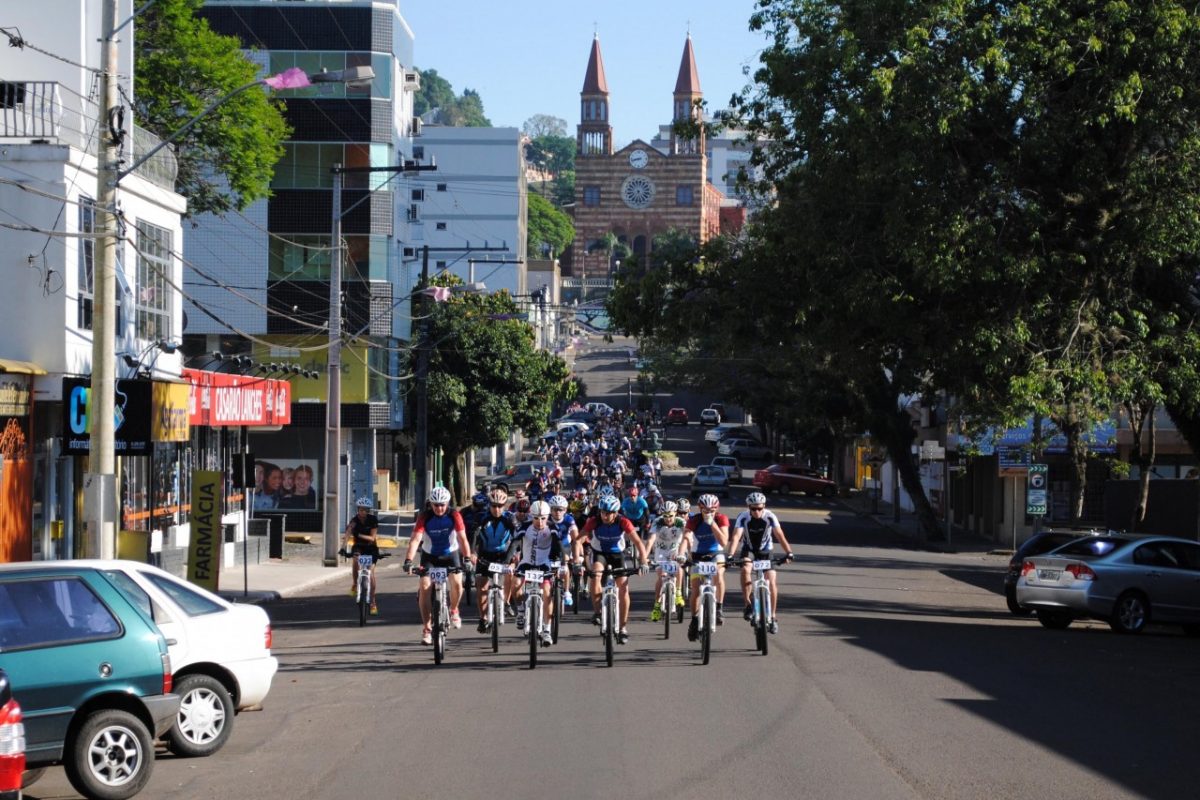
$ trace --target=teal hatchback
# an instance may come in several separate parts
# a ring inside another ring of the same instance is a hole
[[[149,781],[154,759],[154,739],[170,728],[179,709],[180,697],[172,693],[172,671],[166,642],[156,626],[97,569],[50,562],[0,564],[0,665],[7,673],[15,694],[20,698],[25,727],[27,776],[35,779],[41,768],[61,763],[73,787],[84,797],[120,800],[134,796]]]

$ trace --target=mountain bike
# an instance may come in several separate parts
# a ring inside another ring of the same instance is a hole
[[[430,621],[435,664],[440,665],[444,658],[447,632],[450,626],[450,612],[448,594],[448,574],[462,572],[461,567],[420,567],[413,570],[414,574],[428,575],[432,581],[430,601]]]
[[[671,617],[678,615],[678,620],[682,620],[683,606],[677,606],[677,599],[678,593],[676,577],[679,573],[679,566],[673,558],[657,562],[656,568],[662,570],[664,574],[661,589],[657,600],[664,624],[664,639],[669,639],[670,633]]]
[[[697,609],[698,631],[700,640],[702,664],[709,665],[711,649],[711,639],[716,627],[716,613],[717,607],[716,586],[712,576],[717,575],[720,565],[714,562],[703,562],[699,561],[693,563],[691,567],[692,573],[701,576]]]
[[[527,569],[523,572],[525,584],[525,619],[524,632],[529,641],[530,649],[530,669],[536,668],[538,651],[543,634],[549,633],[549,625],[543,620],[543,605],[544,601],[541,584],[546,571],[539,569]]]
[[[359,626],[365,626],[371,604],[375,602],[375,597],[371,589],[371,579],[377,562],[390,556],[390,553],[381,553],[377,556],[369,554],[352,554],[343,549],[338,554],[346,558],[356,558],[359,567],[356,588],[356,602],[359,612]]]
[[[512,572],[512,568],[508,565],[497,563],[488,563],[487,568],[490,578],[485,608],[483,610],[485,621],[490,629],[492,652],[498,652],[499,646],[499,630],[505,619],[503,583],[504,576]]]
[[[774,610],[771,603],[770,586],[765,574],[774,566],[788,562],[788,557],[758,560],[741,559],[732,563],[741,566],[749,561],[753,572],[751,595],[751,603],[752,609],[751,624],[755,631],[756,647],[763,655],[768,655],[768,636],[770,623],[774,617]]]
[[[638,570],[624,567],[615,568],[606,561],[604,569],[601,573],[590,571],[590,576],[600,575],[602,580],[602,591],[599,611],[601,634],[604,640],[606,665],[612,667],[614,660],[614,649],[615,641],[620,629],[620,610],[619,593],[615,583],[616,578],[637,573]]]
[[[558,644],[560,627],[564,609],[563,608],[565,585],[563,570],[561,561],[556,561],[549,564],[554,576],[551,594],[552,609],[551,626],[551,639],[553,644]]]

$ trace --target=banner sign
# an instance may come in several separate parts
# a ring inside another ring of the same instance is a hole
[[[1024,475],[1030,466],[1031,460],[1031,454],[1028,449],[1021,447],[1000,446],[995,449],[998,460],[999,475]]]
[[[191,425],[214,427],[243,426],[283,426],[291,423],[291,386],[287,381],[249,376],[190,369],[183,369],[181,377],[191,385],[189,404],[189,420]]]
[[[117,455],[145,455],[151,450],[152,382],[143,380],[117,380],[114,403],[114,448]],[[90,435],[91,425],[90,410],[91,378],[63,377],[63,451],[68,454],[87,454],[90,450]]]
[[[221,530],[222,504],[221,491],[223,475],[217,471],[198,470],[193,472],[191,502],[189,550],[187,565],[187,580],[212,592],[217,592],[222,539]]]
[[[1026,514],[1033,516],[1046,516],[1048,508],[1048,464],[1030,464],[1027,481]]]
[[[21,417],[29,415],[31,404],[31,379],[29,375],[0,373],[0,417]]]
[[[152,439],[156,442],[187,442],[190,437],[189,412],[190,385],[181,383],[154,382],[152,394],[153,404],[152,429]]]

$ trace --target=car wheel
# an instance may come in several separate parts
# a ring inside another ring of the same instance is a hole
[[[1072,617],[1070,613],[1064,611],[1048,609],[1036,609],[1036,615],[1039,622],[1043,627],[1053,630],[1062,630],[1067,628],[1072,622]]]
[[[1117,598],[1109,623],[1111,628],[1118,633],[1127,634],[1136,634],[1143,631],[1150,618],[1150,604],[1145,595],[1137,591],[1127,591]]]
[[[204,757],[215,753],[224,745],[231,733],[234,715],[233,702],[227,689],[220,681],[208,675],[195,674],[185,676],[175,683],[175,692],[183,698],[175,722],[166,737],[171,751],[184,757]]]
[[[1019,617],[1028,617],[1034,612],[1030,609],[1021,606],[1017,603],[1014,590],[1010,589],[1006,589],[1005,594],[1007,607],[1012,614]]]
[[[103,709],[94,712],[84,719],[68,742],[64,755],[64,768],[71,785],[83,796],[100,800],[125,800],[141,791],[149,780],[154,762],[154,751],[151,735],[140,719],[128,712],[115,709]]]
[[[784,482],[777,487],[777,491],[782,495],[787,495],[791,493],[791,488],[788,483]]]
[[[822,493],[824,497],[829,498],[833,498],[836,494],[836,487],[828,487]]]

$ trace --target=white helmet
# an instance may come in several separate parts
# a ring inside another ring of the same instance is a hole
[[[703,509],[707,511],[716,511],[719,507],[719,500],[714,494],[703,494],[698,499],[698,505]]]
[[[357,499],[356,504],[356,508],[365,508],[369,509],[373,507],[373,502],[371,498],[366,496],[362,496]]]
[[[678,505],[673,501],[667,501],[664,505],[663,510],[663,514],[670,514],[678,512]]]
[[[548,502],[550,509],[555,509],[566,510],[569,504],[566,498],[561,495],[552,495],[548,500]]]
[[[532,503],[530,509],[530,515],[533,517],[548,517],[550,512],[550,505],[544,501],[539,500]]]
[[[509,498],[507,492],[502,488],[496,487],[488,495],[489,502],[495,504],[506,504]]]
[[[451,497],[449,490],[445,487],[439,486],[433,488],[429,495],[429,500],[431,504],[449,504]]]
[[[686,514],[690,511],[691,507],[690,500],[685,497],[679,499],[676,503],[679,513]]]
[[[765,506],[766,502],[766,498],[764,494],[756,491],[749,494],[746,499],[747,506]]]

